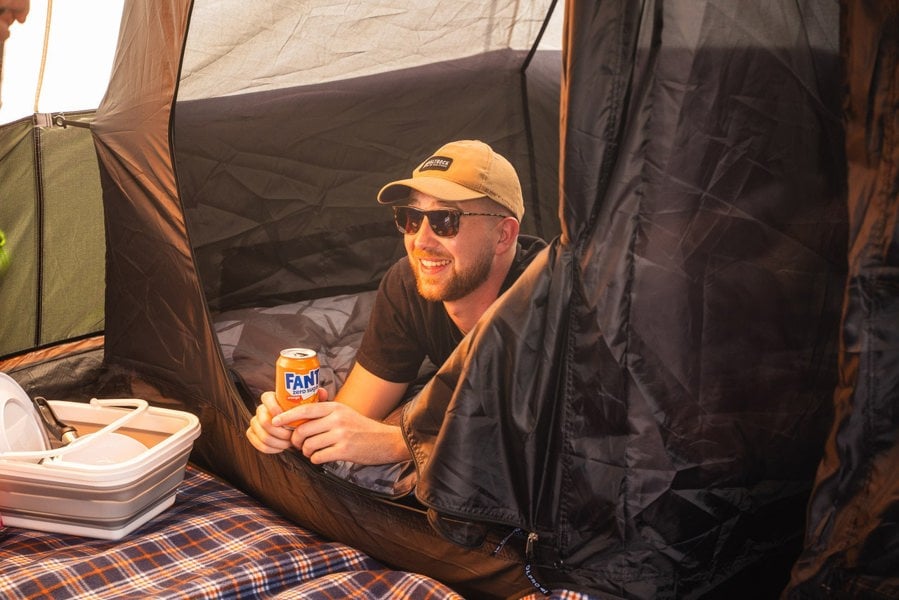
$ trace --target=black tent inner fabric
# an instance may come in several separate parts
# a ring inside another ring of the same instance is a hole
[[[829,421],[846,230],[841,197],[841,139],[834,94],[816,94],[825,71],[836,77],[836,39],[818,28],[836,13],[790,14],[791,27],[805,27],[811,46],[758,42],[784,34],[751,9],[724,11],[717,4],[647,3],[642,7],[576,6],[568,22],[569,47],[591,46],[590,59],[578,55],[566,65],[568,107],[561,173],[566,232],[526,284],[514,289],[408,412],[404,427],[422,473],[417,492],[426,505],[455,518],[501,522],[533,533],[535,559],[551,582],[629,597],[660,597],[676,582],[677,594],[700,594],[756,560],[775,557],[780,548],[798,546],[801,531],[782,524],[802,520],[809,484]],[[692,30],[666,26],[670,23],[690,23]],[[615,75],[595,77],[600,67]],[[499,457],[485,465],[481,456]]]

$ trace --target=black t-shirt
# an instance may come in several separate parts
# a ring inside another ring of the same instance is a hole
[[[368,371],[385,380],[402,383],[414,381],[425,358],[429,358],[434,365],[442,365],[464,336],[451,320],[442,303],[424,300],[417,291],[415,280],[408,258],[404,257],[392,266],[381,281],[371,316],[355,360]],[[520,235],[515,258],[499,293],[509,288],[546,244],[538,238]]]

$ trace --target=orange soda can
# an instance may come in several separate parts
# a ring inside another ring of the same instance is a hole
[[[285,411],[298,405],[317,401],[318,397],[320,363],[316,351],[305,348],[290,348],[281,351],[276,363],[275,392],[277,403]],[[293,428],[305,421],[299,420],[284,426],[288,428]]]

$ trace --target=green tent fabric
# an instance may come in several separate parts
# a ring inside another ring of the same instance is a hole
[[[104,325],[103,293],[105,285],[105,240],[98,168],[91,132],[86,127],[94,114],[90,112],[64,115],[39,115],[0,127],[0,228],[5,234],[9,265],[0,283],[0,355],[12,354],[102,332]]]

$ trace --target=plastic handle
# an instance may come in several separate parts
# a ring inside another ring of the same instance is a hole
[[[106,407],[133,407],[133,409],[104,427],[92,433],[79,437],[73,442],[60,448],[43,451],[22,451],[0,452],[0,459],[27,460],[50,458],[62,456],[92,440],[95,440],[108,433],[115,431],[140,414],[147,410],[149,404],[143,399],[95,399],[90,400],[91,405]]]

